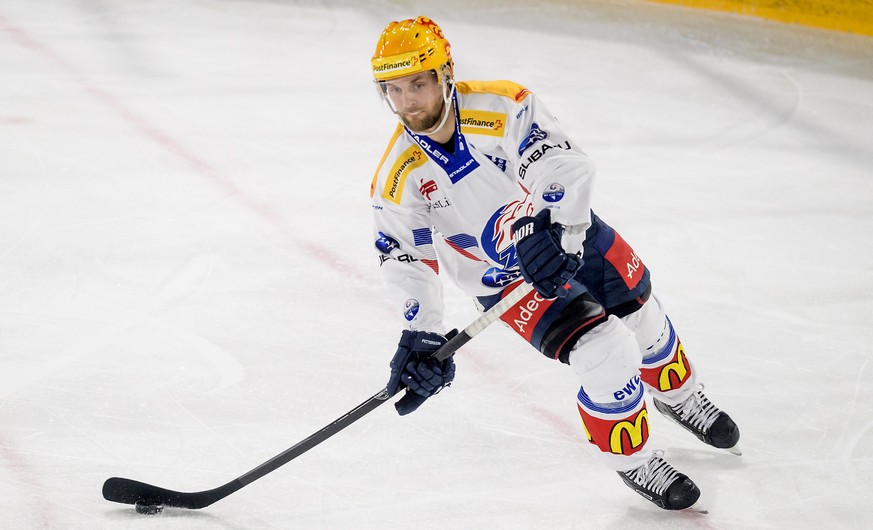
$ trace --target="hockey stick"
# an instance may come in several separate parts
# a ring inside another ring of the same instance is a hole
[[[164,506],[191,509],[200,509],[226,497],[254,481],[277,469],[331,437],[378,407],[390,398],[386,389],[382,390],[325,427],[276,456],[226,484],[210,490],[195,492],[179,492],[124,478],[114,477],[107,479],[103,486],[102,492],[105,499],[114,502],[137,505],[138,509],[143,508],[142,513],[155,513]],[[498,303],[481,315],[437,351],[434,355],[439,361],[449,357],[513,306],[532,290],[531,285],[523,282]],[[152,511],[145,510],[153,507]]]

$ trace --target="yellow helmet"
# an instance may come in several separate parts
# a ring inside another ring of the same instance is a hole
[[[376,47],[371,63],[373,74],[376,82],[394,79],[421,71],[434,70],[438,76],[438,80],[442,82],[446,65],[451,68],[452,62],[449,42],[444,37],[441,28],[433,21],[426,17],[420,16],[415,19],[409,19],[398,22],[392,22],[383,30]]]

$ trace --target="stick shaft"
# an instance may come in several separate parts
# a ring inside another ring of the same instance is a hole
[[[226,484],[210,490],[195,492],[182,492],[166,489],[125,478],[113,477],[106,480],[103,486],[103,495],[106,500],[127,504],[160,505],[192,509],[200,509],[220,500],[256,480],[286,464],[344,429],[384,403],[390,398],[385,388],[342,416],[298,443],[267,461]],[[497,319],[532,290],[530,284],[522,283],[494,306],[480,316],[438,350],[435,355],[440,361],[449,357]]]

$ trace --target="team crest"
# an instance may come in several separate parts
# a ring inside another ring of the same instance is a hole
[[[429,180],[426,182],[422,181],[419,190],[422,195],[429,201],[431,200],[430,194],[438,190],[438,186],[434,180]]]
[[[522,201],[514,201],[497,209],[486,224],[481,236],[482,249],[491,260],[499,265],[504,270],[514,267],[517,263],[517,258],[512,236],[512,223],[517,219],[526,215],[532,215],[532,205]]]

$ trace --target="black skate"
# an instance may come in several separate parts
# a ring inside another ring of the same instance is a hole
[[[681,510],[691,507],[699,499],[700,491],[691,479],[679,472],[662,458],[664,452],[656,450],[646,464],[630,471],[618,473],[627,485],[642,496],[663,509],[670,510]]]
[[[740,435],[738,427],[730,416],[711,403],[703,393],[703,385],[701,384],[688,399],[676,406],[671,406],[654,398],[654,405],[660,412],[680,425],[705,443],[714,447],[727,450],[732,453],[738,455],[742,454],[737,445]]]

